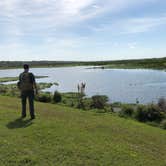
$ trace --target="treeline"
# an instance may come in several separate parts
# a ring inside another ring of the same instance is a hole
[[[0,68],[20,68],[24,65],[22,64],[28,64],[32,67],[51,67],[66,66],[70,66],[79,64],[79,62],[74,63],[76,62],[64,61],[0,61]]]
[[[110,65],[108,62],[108,67],[112,68],[111,67],[111,66],[114,67],[114,66],[120,68],[143,68],[158,69],[166,69],[166,57],[162,58],[156,58],[148,59],[132,60],[126,60],[114,61],[110,62]]]
[[[129,60],[124,60],[106,61],[91,61],[87,62],[81,61],[0,61],[0,68],[18,68],[22,67],[22,65],[26,63],[30,65],[32,66],[30,67],[50,67],[69,66],[73,66],[90,65],[99,66],[103,66],[103,68],[142,68],[161,69],[165,69],[166,67],[166,57],[164,58],[157,58],[147,59]]]

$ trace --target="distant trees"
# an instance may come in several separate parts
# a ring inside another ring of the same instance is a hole
[[[153,59],[149,59],[131,60],[125,60],[107,61],[91,61],[87,62],[81,61],[78,62],[74,61],[0,61],[0,68],[18,68],[22,67],[24,63],[26,63],[30,65],[32,67],[50,67],[63,66],[88,65],[94,65],[101,66],[108,65],[119,68],[119,67],[132,68],[148,68],[165,69],[166,67],[166,58],[151,58]]]

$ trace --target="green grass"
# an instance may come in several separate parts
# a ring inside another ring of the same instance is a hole
[[[20,114],[20,102],[18,98],[15,98],[0,96],[0,165],[5,166],[36,166],[83,166],[166,166],[166,131],[158,128],[154,127],[128,119],[124,119],[112,114],[100,114],[92,111],[88,112],[57,105],[41,103],[36,103],[36,119],[30,122],[29,117],[23,120],[19,120]]]
[[[16,97],[20,96],[20,92],[16,84],[0,84],[0,94],[6,96],[14,96]],[[41,82],[37,84],[38,88],[39,92],[40,91],[46,88],[49,88],[53,85],[57,85],[57,83],[47,83]]]
[[[13,81],[18,81],[18,77],[2,77],[4,78],[0,78],[0,83],[8,82]],[[45,78],[49,76],[35,76],[35,78],[40,79],[41,78]]]

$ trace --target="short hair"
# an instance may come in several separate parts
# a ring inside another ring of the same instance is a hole
[[[28,64],[24,64],[23,67],[25,69],[29,69],[29,65]]]

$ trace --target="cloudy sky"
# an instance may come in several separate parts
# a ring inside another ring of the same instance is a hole
[[[160,57],[166,56],[166,0],[83,0],[4,0],[0,0],[0,60],[85,60],[103,60],[126,59]]]

